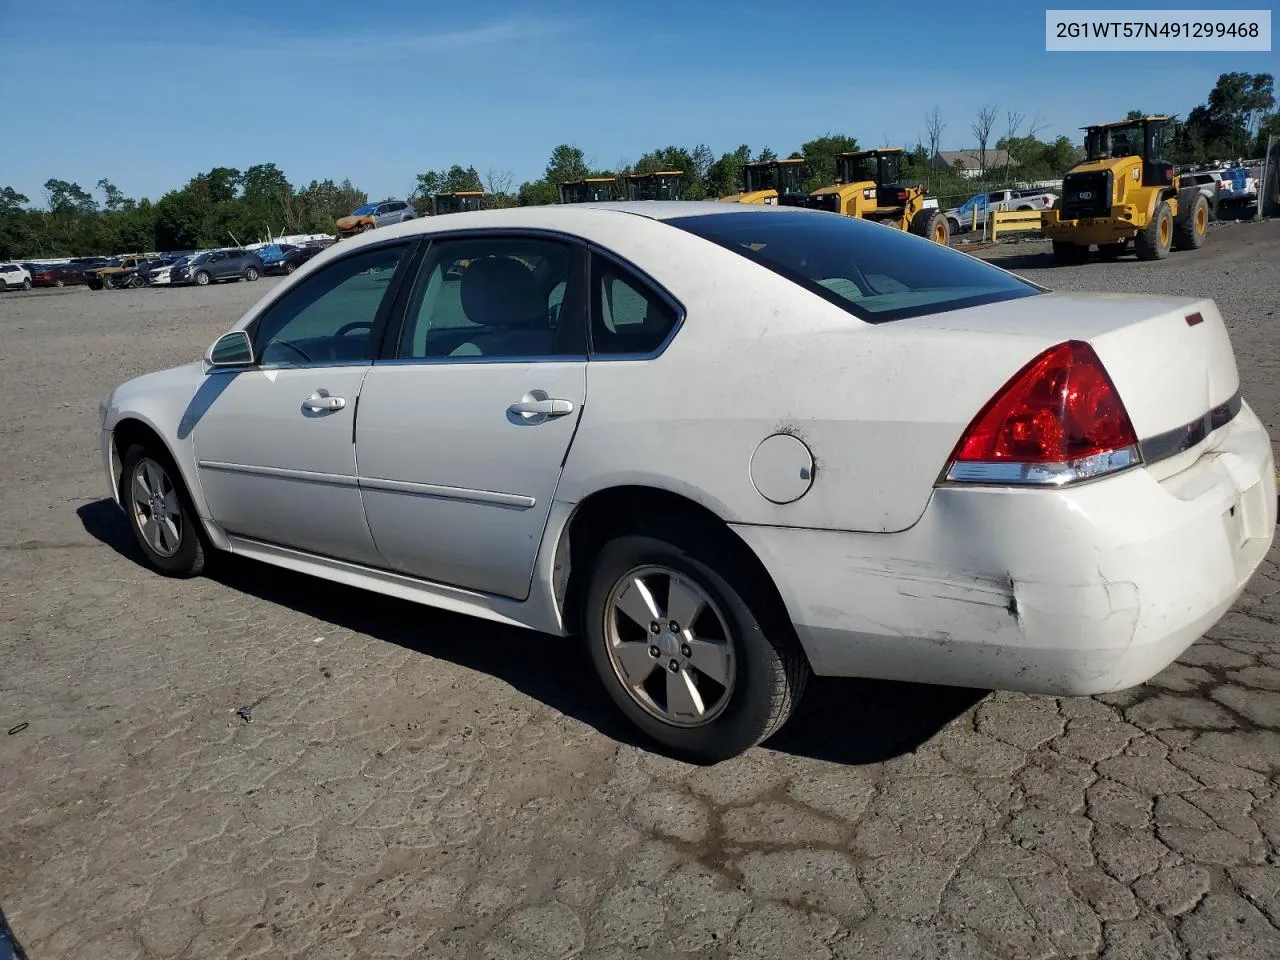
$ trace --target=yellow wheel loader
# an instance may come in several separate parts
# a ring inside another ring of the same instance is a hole
[[[780,197],[805,196],[803,184],[805,168],[805,160],[798,158],[746,163],[743,167],[741,189],[738,193],[720,198],[720,202],[732,202],[776,205]]]
[[[945,245],[950,242],[950,229],[946,218],[938,208],[925,206],[925,188],[921,185],[904,185],[903,180],[904,151],[899,146],[840,154],[836,159],[836,184],[818,189],[809,195],[782,200],[783,204],[820,209],[884,223]]]
[[[671,170],[639,174],[627,174],[627,200],[679,200],[682,186],[684,173],[678,170]]]
[[[561,204],[590,202],[610,202],[620,199],[617,180],[613,177],[593,177],[577,181],[558,184],[559,201]]]
[[[1169,159],[1177,126],[1176,119],[1166,116],[1147,116],[1140,119],[1086,127],[1086,159],[1064,175],[1061,203],[1041,213],[1042,234],[1052,242],[1054,257],[1059,264],[1083,263],[1094,244],[1105,260],[1125,253],[1131,243],[1139,260],[1163,260],[1171,250],[1199,249],[1204,243],[1210,216],[1209,201],[1199,186],[1182,184]]]
[[[484,191],[457,191],[437,194],[432,197],[432,215],[439,215],[451,213],[475,211],[482,209]]]

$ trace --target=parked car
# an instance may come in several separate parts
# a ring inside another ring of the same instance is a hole
[[[171,273],[174,268],[185,265],[195,256],[193,254],[172,259],[168,264],[148,269],[148,285],[155,286],[171,284]]]
[[[1055,293],[947,247],[857,218],[797,208],[705,202],[632,202],[625,205],[526,207],[428,219],[335,246],[254,305],[198,362],[128,381],[104,398],[98,415],[105,477],[148,563],[169,576],[194,576],[215,549],[457,612],[581,639],[549,654],[588,656],[620,711],[673,752],[707,761],[734,755],[774,733],[791,713],[810,674],[863,676],[1060,695],[1108,693],[1142,683],[1173,661],[1228,610],[1266,556],[1277,525],[1275,471],[1268,432],[1243,398],[1229,333],[1212,299]]]
[[[30,272],[20,264],[14,263],[0,263],[0,291],[12,289],[31,289],[33,282]]]
[[[256,281],[262,273],[263,263],[256,253],[240,249],[227,249],[196,254],[186,263],[174,265],[169,277],[172,284],[190,284],[203,285],[226,280],[237,280]]]
[[[71,258],[68,262],[81,268],[86,270],[93,267],[99,267],[108,263],[109,258],[102,256]]]
[[[69,285],[81,285],[86,283],[84,272],[78,265],[68,263],[51,265],[41,264],[35,265],[35,269],[30,271],[33,285],[39,287],[63,287]]]
[[[139,254],[109,259],[105,264],[85,269],[86,282],[90,289],[96,290],[143,286],[145,282],[145,270],[149,259]]]
[[[1051,209],[1059,198],[1050,191],[1038,189],[1006,189],[975,195],[958,207],[946,211],[951,233],[955,234],[973,229],[973,212],[976,207],[978,222],[980,226],[994,211],[1025,211]]]
[[[1223,177],[1220,172],[1212,171],[1203,171],[1192,173],[1186,173],[1179,176],[1182,186],[1186,187],[1194,185],[1200,187],[1200,193],[1205,196],[1208,203],[1211,217],[1216,217],[1222,197]]]
[[[258,251],[263,261],[264,274],[287,275],[324,250],[326,246],[306,244],[301,245],[279,244],[266,247]]]
[[[412,205],[405,201],[395,200],[386,200],[381,202],[362,205],[351,214],[336,221],[336,226],[339,237],[350,236],[380,227],[402,222],[416,218],[416,213]]]

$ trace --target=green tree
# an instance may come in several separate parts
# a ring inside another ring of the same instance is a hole
[[[847,135],[829,133],[802,144],[800,155],[805,161],[806,170],[805,191],[810,192],[836,182],[836,157],[842,153],[857,151],[859,147],[856,139]]]
[[[742,182],[742,169],[751,159],[751,148],[744,143],[733,151],[722,154],[718,160],[710,164],[705,178],[708,195],[716,198],[733,195],[740,191]]]
[[[562,183],[578,181],[587,178],[591,173],[582,148],[565,144],[561,144],[554,148],[545,169],[544,178],[552,187]]]

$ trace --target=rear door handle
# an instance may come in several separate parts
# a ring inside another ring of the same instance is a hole
[[[326,390],[318,390],[309,397],[302,404],[305,409],[315,412],[325,412],[343,409],[346,403],[345,398],[336,396],[330,396]]]
[[[508,411],[513,414],[517,414],[527,418],[532,418],[537,416],[556,417],[562,416],[572,413],[574,406],[573,402],[565,399],[552,399],[523,400],[509,406]]]

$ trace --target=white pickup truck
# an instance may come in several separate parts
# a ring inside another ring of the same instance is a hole
[[[975,195],[958,207],[945,211],[952,234],[973,229],[975,207],[977,211],[977,221],[980,226],[993,211],[1037,211],[1052,208],[1059,198],[1049,190],[1037,189],[1006,189]]]

